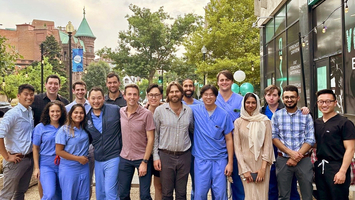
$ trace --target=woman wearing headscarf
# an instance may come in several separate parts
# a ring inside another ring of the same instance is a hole
[[[264,115],[259,113],[260,107],[260,102],[258,96],[252,93],[247,93],[243,98],[240,116],[234,123],[234,142],[235,152],[238,162],[239,175],[241,176],[245,193],[245,200],[268,199],[268,191],[270,175],[270,165],[275,161],[272,144],[271,121]]]

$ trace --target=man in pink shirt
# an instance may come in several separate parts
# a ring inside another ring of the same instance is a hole
[[[124,96],[128,106],[120,108],[122,139],[122,150],[120,154],[121,158],[119,166],[119,195],[121,200],[130,199],[130,191],[132,178],[136,167],[138,170],[140,190],[140,199],[145,200],[151,200],[150,189],[152,160],[150,158],[154,142],[154,135],[155,127],[152,113],[138,104],[139,96],[139,89],[137,85],[133,84],[125,85]]]

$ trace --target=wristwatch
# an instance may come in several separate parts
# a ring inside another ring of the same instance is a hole
[[[148,160],[144,159],[143,158],[142,162],[147,163],[148,163]]]

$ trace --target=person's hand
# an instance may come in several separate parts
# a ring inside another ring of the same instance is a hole
[[[257,175],[256,182],[262,182],[264,180],[265,176],[266,168],[260,168],[257,172],[258,174]]]
[[[40,171],[38,167],[37,169],[34,169],[33,172],[33,177],[37,179],[39,179],[40,175]]]
[[[14,162],[15,164],[20,162],[22,159],[19,157],[23,155],[21,154],[11,154],[13,155],[9,154],[8,153],[8,158],[4,160],[6,160],[8,162]]]
[[[78,156],[78,162],[83,165],[86,165],[84,164],[88,163],[89,159],[88,161],[88,157],[84,156]]]
[[[147,173],[147,163],[143,162],[142,161],[138,169],[138,173],[139,177],[145,176]]]
[[[161,171],[161,161],[159,160],[155,160],[154,162],[154,166],[155,170],[160,171]]]
[[[310,111],[308,107],[302,107],[301,110],[303,115],[306,115],[310,113]]]
[[[287,166],[296,166],[297,164],[297,162],[291,158],[290,157],[286,163]]]
[[[296,151],[290,151],[289,155],[291,159],[292,159],[297,162],[298,162],[304,157],[300,152]]]
[[[247,172],[246,172],[243,174],[244,178],[243,180],[248,182],[246,183],[253,182],[253,177],[252,179],[251,172],[249,171]]]
[[[334,184],[343,184],[345,182],[346,178],[346,177],[345,173],[338,171],[335,175],[333,180],[334,182]]]
[[[228,163],[225,168],[224,174],[227,176],[231,176],[231,175],[233,171],[233,164]]]

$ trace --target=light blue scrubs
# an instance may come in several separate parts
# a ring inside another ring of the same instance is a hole
[[[59,128],[57,128],[51,125],[44,125],[40,122],[33,131],[33,144],[40,147],[39,155],[40,155],[39,159],[40,175],[40,181],[42,184],[43,191],[43,195],[42,200],[61,200],[62,198],[61,190],[59,182],[58,171],[58,166],[54,164],[54,160],[56,155],[55,150],[55,137],[57,132]]]
[[[242,103],[243,98],[240,94],[233,93],[231,97],[230,97],[226,103],[223,98],[220,94],[218,94],[216,102],[217,106],[218,106],[228,112],[233,122],[238,118],[240,117],[240,111]],[[245,197],[244,190],[241,179],[239,175],[238,169],[238,165],[237,160],[235,155],[234,154],[233,161],[233,171],[232,176],[233,182],[231,185],[232,195],[232,199],[235,200],[244,200]]]
[[[210,117],[204,105],[195,105],[191,107],[194,114],[195,129],[194,130],[194,143],[192,153],[195,158],[194,167],[195,180],[199,180],[195,182],[195,194],[194,196],[195,200],[203,200],[207,199],[207,193],[211,187],[214,199],[227,200],[226,188],[227,190],[226,178],[224,171],[227,164],[228,154],[226,144],[225,135],[233,131],[233,123],[227,112],[217,106]]]
[[[87,162],[84,166],[77,161],[67,160],[61,157],[59,168],[59,179],[60,185],[62,189],[62,198],[68,200],[89,200],[90,179],[89,172],[89,166]],[[69,132],[69,128],[67,125],[63,125],[58,131],[55,139],[55,143],[64,145],[64,150],[70,154],[77,156],[88,156],[89,142],[89,138],[87,134],[83,128],[78,129],[74,126],[74,136]]]

